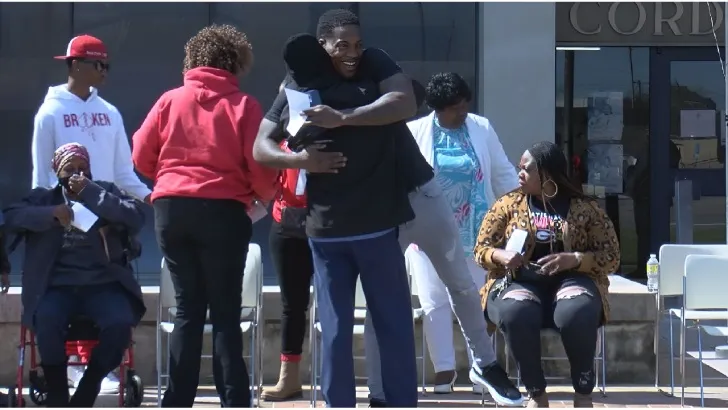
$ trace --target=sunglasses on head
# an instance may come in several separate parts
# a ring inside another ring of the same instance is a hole
[[[93,65],[96,70],[99,71],[104,71],[108,72],[110,69],[110,63],[97,60],[93,60],[79,59],[78,61],[82,63],[89,64]]]

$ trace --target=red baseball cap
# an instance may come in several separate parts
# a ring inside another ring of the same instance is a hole
[[[77,36],[70,40],[67,48],[66,55],[53,57],[56,59],[81,58],[100,59],[108,59],[107,49],[101,40],[92,36],[84,34],[84,35]]]

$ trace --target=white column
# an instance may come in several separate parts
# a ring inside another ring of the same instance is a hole
[[[555,3],[480,2],[480,64],[478,102],[479,112],[492,122],[511,162],[517,164],[523,151],[535,142],[544,140],[555,141]]]

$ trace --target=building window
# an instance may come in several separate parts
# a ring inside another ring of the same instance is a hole
[[[590,51],[556,51],[556,131],[558,139],[565,143],[568,131],[564,128],[564,116],[568,107],[563,107],[568,86],[573,86],[573,104],[570,110],[571,136],[574,153],[579,156],[583,165],[580,169],[583,183],[595,186],[598,194],[603,190],[617,200],[623,271],[628,272],[639,267],[637,248],[649,247],[649,230],[640,229],[635,220],[649,220],[649,188],[640,183],[649,172],[649,167],[645,168],[634,166],[635,160],[644,164],[649,154],[650,113],[649,108],[649,47],[598,47]],[[564,83],[566,66],[566,52],[574,53],[573,85]]]
[[[474,98],[471,104],[471,111],[476,112],[477,96],[477,72],[478,3],[426,3],[422,2],[402,3],[391,3],[361,2],[357,13],[360,17],[362,36],[366,46],[379,47],[387,51],[394,60],[398,62],[405,72],[425,86],[432,75],[441,72],[457,72],[467,81],[473,91]]]

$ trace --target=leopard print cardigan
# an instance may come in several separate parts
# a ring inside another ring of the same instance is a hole
[[[603,324],[607,321],[609,314],[609,306],[607,298],[609,283],[608,275],[614,273],[620,263],[620,247],[613,223],[594,200],[575,198],[571,202],[570,209],[564,226],[563,239],[565,252],[583,252],[583,259],[577,270],[594,280],[599,290],[603,305]],[[535,229],[532,225],[529,216],[527,197],[519,188],[499,198],[486,215],[481,225],[474,251],[475,262],[488,271],[487,282],[480,292],[482,306],[485,312],[488,293],[495,281],[505,275],[505,269],[493,260],[493,254],[496,249],[503,249],[514,229],[522,229],[529,232],[525,247],[524,257],[529,261],[535,247]],[[489,331],[495,330],[489,325]]]

